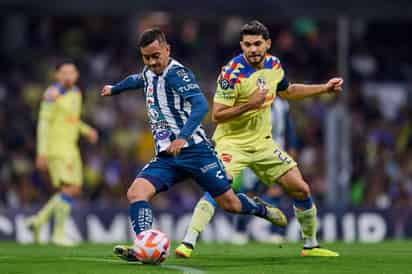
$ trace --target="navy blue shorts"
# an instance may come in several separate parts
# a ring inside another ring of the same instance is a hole
[[[199,144],[195,144],[181,150],[180,154],[176,157],[163,153],[158,155],[140,171],[136,178],[144,178],[153,184],[157,192],[165,191],[178,182],[187,178],[193,178],[204,190],[208,192],[214,197],[221,195],[231,188],[229,179],[226,175],[223,165],[217,156],[213,148],[207,142],[203,142]]]

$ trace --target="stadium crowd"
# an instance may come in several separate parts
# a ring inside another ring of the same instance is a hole
[[[136,173],[153,155],[151,134],[147,126],[143,94],[120,96],[111,100],[99,97],[99,90],[105,84],[121,80],[121,76],[139,71],[141,63],[136,44],[138,33],[150,26],[157,25],[167,32],[172,48],[172,55],[193,69],[211,105],[217,77],[221,66],[239,52],[238,31],[246,19],[237,17],[221,18],[180,18],[176,15],[158,12],[144,15],[126,17],[51,17],[11,16],[0,19],[0,34],[5,42],[0,45],[0,144],[0,207],[9,208],[37,206],[44,202],[52,192],[47,174],[39,173],[34,167],[36,126],[40,100],[44,91],[51,82],[55,64],[64,57],[77,61],[81,75],[80,84],[84,97],[84,119],[99,130],[100,138],[98,146],[93,146],[81,141],[86,192],[77,206],[85,206],[91,202],[96,207],[114,206],[126,206],[125,193]],[[348,104],[351,120],[352,163],[351,188],[351,207],[393,208],[412,208],[412,110],[408,105],[411,100],[408,76],[412,76],[412,57],[407,55],[412,45],[412,39],[406,35],[395,42],[388,39],[394,29],[407,31],[409,23],[367,23],[359,21],[352,25],[350,56],[350,86]],[[277,21],[265,22],[270,28],[273,42],[272,53],[280,58],[285,67],[290,82],[321,82],[337,74],[337,47],[336,22],[298,19],[286,23]],[[318,203],[322,204],[327,192],[326,184],[325,137],[324,125],[328,109],[337,100],[327,97],[291,103],[291,109],[299,140],[298,161]],[[199,196],[199,189],[190,184],[183,183],[154,202],[157,208],[167,208],[170,203],[179,203],[183,209],[191,209]],[[210,137],[214,127],[209,117],[204,123]],[[405,218],[403,210],[397,210],[400,222]]]

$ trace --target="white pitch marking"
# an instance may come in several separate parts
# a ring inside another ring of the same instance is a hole
[[[174,265],[161,265],[162,268],[174,269],[175,270],[183,271],[183,274],[204,274],[207,272],[202,271],[202,270],[190,267]]]
[[[183,272],[183,274],[205,274],[206,272],[199,269],[194,268],[190,267],[175,265],[160,265],[160,267],[165,268],[171,269],[178,270]],[[80,261],[101,262],[121,263],[125,262],[117,259],[92,258],[88,258],[72,257],[63,257],[63,259],[67,260]],[[131,263],[135,263],[137,262],[133,262]]]

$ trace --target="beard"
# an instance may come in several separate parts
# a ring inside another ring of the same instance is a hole
[[[257,65],[261,64],[264,59],[265,55],[263,54],[264,55],[259,55],[247,56],[247,60],[250,64],[254,66]]]

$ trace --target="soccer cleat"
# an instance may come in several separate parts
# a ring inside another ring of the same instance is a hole
[[[193,250],[193,248],[191,248],[187,245],[183,243],[181,243],[175,250],[175,255],[178,257],[182,258],[186,258],[186,259],[191,257]]]
[[[123,260],[130,262],[136,262],[140,261],[138,260],[132,247],[123,245],[116,245],[113,249],[113,253],[118,257]]]
[[[265,206],[267,210],[267,214],[265,218],[266,219],[271,222],[271,223],[280,227],[286,227],[287,223],[287,219],[283,212],[279,209],[264,201],[260,198],[258,197],[254,197],[253,200],[258,204]]]
[[[326,249],[318,247],[315,247],[311,248],[303,248],[300,254],[301,256],[306,257],[335,257],[339,256],[339,253]]]
[[[41,225],[38,224],[36,216],[32,216],[25,221],[25,223],[28,229],[32,232],[34,241],[34,243],[38,244],[40,243],[40,239]]]

